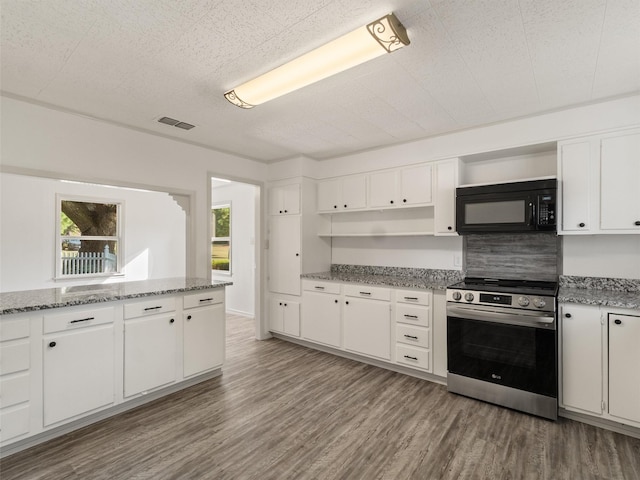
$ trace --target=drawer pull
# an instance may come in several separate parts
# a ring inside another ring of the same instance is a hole
[[[418,337],[417,336],[407,335],[409,334],[404,334],[404,337],[410,339],[414,340],[418,340]]]
[[[418,316],[416,315],[404,314],[404,317],[407,318],[414,319],[418,319]]]
[[[199,302],[205,302],[215,300],[212,298],[207,298],[203,299],[200,299]]]
[[[407,297],[405,296],[404,298],[405,300],[418,301],[418,298],[416,297]]]
[[[319,290],[323,290],[326,288],[322,286],[316,286],[314,288]]]
[[[412,360],[417,361],[418,359],[419,358],[407,355],[404,355],[404,358]]]
[[[371,292],[366,292],[360,291],[359,294],[361,295],[365,295],[370,296],[371,294]]]
[[[95,317],[88,317],[88,318],[73,320],[69,322],[71,324],[83,322],[90,321],[95,319]]]
[[[49,343],[49,347],[52,348],[56,346],[58,344],[54,341],[53,341]]]
[[[150,307],[144,308],[144,311],[148,311],[160,309],[163,307],[161,306],[157,306],[153,307]]]

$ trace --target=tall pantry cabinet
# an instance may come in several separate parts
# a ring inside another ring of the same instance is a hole
[[[298,337],[300,333],[301,274],[328,271],[331,264],[331,246],[330,239],[318,237],[317,231],[322,231],[322,223],[330,220],[317,214],[316,195],[316,181],[307,178],[300,177],[292,179],[284,180],[271,183],[269,187],[268,224],[268,247],[269,329],[274,332]]]

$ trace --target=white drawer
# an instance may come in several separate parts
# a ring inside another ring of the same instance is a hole
[[[429,339],[430,331],[428,328],[402,324],[396,324],[396,342],[407,344],[429,349],[430,347],[430,343]]]
[[[430,305],[432,293],[430,291],[416,290],[396,290],[396,302],[424,305]]]
[[[26,373],[7,378],[0,378],[0,408],[4,408],[28,401],[30,397],[30,377],[28,373]]]
[[[24,405],[24,406],[0,413],[0,442],[4,442],[29,432],[29,425],[30,421],[29,414],[29,405]]]
[[[431,309],[428,307],[418,306],[414,306],[403,304],[396,304],[395,312],[395,318],[397,322],[405,323],[420,326],[429,327],[430,323]]]
[[[26,317],[21,318],[7,319],[0,319],[0,341],[6,341],[16,339],[29,337],[30,333],[30,319]]]
[[[355,285],[349,284],[344,286],[344,295],[354,297],[369,298],[373,299],[390,301],[391,296],[391,292],[389,288],[375,287],[364,285]]]
[[[89,326],[113,323],[114,319],[114,307],[103,307],[84,310],[67,311],[57,314],[48,314],[44,316],[43,329],[44,333],[51,333]]]
[[[183,301],[184,309],[186,309],[215,304],[223,303],[225,298],[225,288],[217,288],[219,289],[207,290],[192,294],[185,295]]]
[[[341,294],[341,284],[332,282],[319,281],[315,280],[303,280],[302,284],[303,286],[303,290],[309,291],[313,291],[322,293]]]
[[[125,319],[148,316],[160,313],[175,311],[176,306],[175,297],[162,297],[158,296],[148,300],[139,301],[127,303],[124,306],[124,317]]]
[[[30,341],[20,341],[20,342],[8,345],[4,345],[0,346],[0,375],[4,375],[29,369],[30,365]]]
[[[402,364],[426,370],[430,370],[430,350],[406,345],[396,344],[396,362]]]

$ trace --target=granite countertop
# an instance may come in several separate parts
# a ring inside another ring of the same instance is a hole
[[[560,286],[558,294],[558,302],[565,303],[575,303],[589,305],[615,307],[630,309],[640,309],[640,280],[630,279],[603,278],[595,277],[582,277],[560,276]]]
[[[220,288],[231,285],[233,282],[223,281],[216,281],[200,278],[173,278],[94,285],[42,289],[0,293],[0,315],[17,313],[105,302],[151,296]]]
[[[438,290],[444,290],[447,286],[462,280],[462,272],[453,270],[420,269],[416,268],[381,267],[346,265],[332,265],[331,271],[305,274],[300,276],[304,279],[311,279],[382,286]]]

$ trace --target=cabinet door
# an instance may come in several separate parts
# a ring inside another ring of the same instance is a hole
[[[601,143],[601,227],[604,230],[623,230],[640,232],[640,132],[602,138]]]
[[[300,213],[300,184],[294,184],[281,187],[282,191],[282,205],[284,214],[290,214],[294,215]]]
[[[587,233],[596,227],[593,223],[592,218],[593,185],[592,176],[595,168],[592,149],[592,142],[588,139],[579,142],[560,144],[559,149],[559,162],[558,169],[560,177],[560,185],[562,205],[561,231],[566,232],[583,232]]]
[[[344,346],[347,350],[388,360],[390,359],[391,317],[390,306],[388,302],[355,298],[350,297],[345,301],[344,310]]]
[[[562,404],[567,408],[590,412],[598,415],[602,414],[603,364],[602,344],[603,334],[603,327],[601,323],[601,315],[598,308],[589,306],[564,304],[561,309],[562,361]]]
[[[302,337],[308,340],[340,348],[341,344],[341,321],[339,295],[328,294],[324,293],[304,292],[302,306],[302,326],[301,331]]]
[[[183,327],[183,375],[186,377],[207,371],[222,365],[224,360],[225,332],[225,317],[224,304],[218,304],[207,307],[193,309],[183,314],[184,318]]]
[[[300,295],[300,276],[301,272],[300,251],[300,237],[301,233],[299,216],[273,216],[270,222],[269,261],[269,289],[273,292],[295,295]]]
[[[283,214],[283,201],[284,203],[283,197],[284,193],[282,187],[272,187],[269,189],[269,193],[268,197],[269,201],[268,210],[270,215],[278,215]]]
[[[283,301],[279,298],[271,297],[269,305],[269,320],[270,330],[277,332],[283,333],[284,331]]]
[[[114,326],[109,326],[80,330],[68,333],[46,336],[43,340],[43,365],[44,425],[47,426],[114,403],[115,344]]]
[[[419,165],[419,166],[403,168],[400,173],[400,187],[399,204],[404,205],[429,204],[432,203],[432,169],[431,165]]]
[[[126,397],[172,383],[176,380],[176,371],[177,341],[175,317],[171,316],[157,316],[143,319],[126,321],[124,328],[124,396]]]
[[[350,176],[342,178],[342,201],[341,205],[343,209],[349,210],[366,208],[367,204],[366,199],[366,176],[362,175],[355,176]]]
[[[636,316],[609,314],[609,411],[611,415],[640,423],[640,317]]]
[[[289,335],[296,336],[300,336],[300,303],[286,300],[283,304],[283,323],[284,333]]]
[[[368,175],[369,199],[369,207],[391,207],[397,205],[398,191],[398,171],[384,171],[386,172],[373,173]]]
[[[458,185],[458,159],[436,163],[436,169],[434,221],[434,233],[437,235],[452,235],[456,234],[455,221],[455,207],[456,189]]]
[[[342,185],[341,179],[334,179],[332,180],[326,180],[318,183],[317,190],[318,211],[327,212],[338,211],[342,203],[341,193]]]

